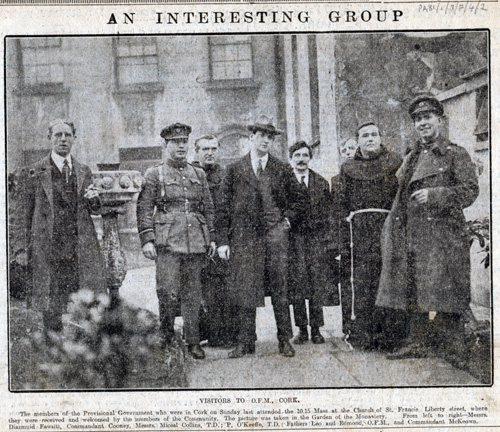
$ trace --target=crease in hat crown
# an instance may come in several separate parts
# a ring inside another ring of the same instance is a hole
[[[181,123],[175,123],[166,127],[161,131],[160,136],[166,140],[181,139],[185,139],[189,138],[189,136],[192,130],[191,126],[186,125]]]
[[[247,129],[254,133],[258,131],[268,133],[272,135],[279,135],[283,133],[275,127],[273,123],[273,118],[266,115],[259,115],[255,120],[254,124],[248,125]]]
[[[411,101],[409,107],[408,111],[410,115],[413,119],[419,114],[425,112],[434,112],[440,116],[444,116],[444,109],[442,103],[438,99],[431,95],[424,94],[416,97]]]

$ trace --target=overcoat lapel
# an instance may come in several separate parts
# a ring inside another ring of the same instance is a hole
[[[79,163],[72,157],[72,163],[76,177],[77,181],[77,194],[80,195],[84,180],[85,176],[85,172],[81,164]]]
[[[43,159],[40,168],[40,182],[49,202],[50,207],[52,211],[54,210],[53,205],[53,192],[52,177],[52,173],[50,159],[50,155]]]

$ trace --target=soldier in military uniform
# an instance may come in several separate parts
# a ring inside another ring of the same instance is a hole
[[[160,328],[165,344],[171,343],[174,332],[174,322],[179,300],[184,323],[184,333],[190,355],[197,359],[203,359],[206,355],[200,346],[199,327],[199,313],[202,297],[201,273],[207,252],[212,257],[215,253],[215,244],[212,240],[213,232],[214,208],[205,172],[201,168],[195,167],[187,163],[188,138],[192,127],[177,123],[162,129],[161,136],[165,141],[165,159],[163,163],[146,171],[144,184],[137,203],[137,217],[139,233],[145,257],[156,261],[156,283],[160,315]]]
[[[444,112],[441,102],[432,96],[422,95],[413,100],[408,110],[420,139],[408,148],[408,152],[398,173],[399,187],[391,212],[385,222],[382,234],[382,268],[377,299],[378,306],[407,311],[409,315],[409,333],[405,345],[399,350],[388,355],[388,359],[398,359],[427,356],[428,352],[440,344],[435,330],[448,330],[448,334],[456,334],[456,340],[463,343],[464,337],[463,317],[469,308],[470,296],[470,255],[469,238],[465,228],[464,209],[472,204],[478,196],[479,188],[474,166],[468,153],[464,148],[452,143],[442,135]]]
[[[235,340],[235,330],[233,322],[234,310],[229,300],[227,289],[228,263],[217,256],[208,259],[202,273],[203,296],[204,302],[204,311],[200,318],[200,336],[208,338],[208,345],[212,347],[231,346]],[[220,200],[218,198],[219,190],[225,175],[225,169],[216,161],[219,149],[219,143],[216,137],[211,135],[206,135],[197,139],[195,143],[195,149],[197,160],[193,162],[193,166],[202,168],[205,172],[216,211]]]

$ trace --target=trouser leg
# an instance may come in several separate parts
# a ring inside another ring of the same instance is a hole
[[[318,328],[324,326],[324,322],[323,309],[321,302],[318,301],[313,294],[309,300],[309,316],[310,324],[311,328]]]
[[[238,307],[238,311],[236,319],[236,323],[238,327],[238,331],[237,340],[238,343],[247,344],[253,343],[255,340],[256,326],[256,309],[254,308]]]
[[[156,263],[156,280],[157,294],[159,302],[160,333],[166,338],[168,342],[172,340],[174,333],[174,326],[176,311],[178,306],[180,279],[180,258],[179,254],[175,254],[159,251]]]
[[[271,289],[271,296],[277,328],[277,335],[278,339],[290,339],[293,335],[287,290],[288,251],[288,231],[283,228],[282,223],[270,229],[267,234],[266,241],[266,263]]]
[[[50,292],[49,307],[43,314],[44,327],[48,330],[57,331],[61,331],[63,327],[62,322],[62,316],[66,309],[69,299],[70,294],[77,291],[79,287],[78,268],[78,263],[76,257],[73,259],[52,261],[51,265],[51,279]]]
[[[299,299],[294,299],[293,305],[294,317],[295,326],[300,327],[298,328],[303,328],[307,327],[308,323],[308,319],[307,314],[305,299],[301,298],[297,298]]]
[[[204,258],[203,254],[190,254],[183,256],[181,263],[182,280],[181,293],[181,306],[184,323],[185,337],[187,344],[200,344],[199,329],[199,312],[201,304],[202,295],[201,276],[201,271],[203,266]]]

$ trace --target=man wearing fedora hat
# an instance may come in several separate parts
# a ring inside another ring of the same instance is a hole
[[[145,181],[137,202],[137,221],[144,257],[156,261],[156,286],[159,303],[160,327],[164,344],[168,345],[173,342],[174,330],[174,322],[180,299],[186,341],[189,354],[196,359],[202,359],[206,356],[200,345],[199,326],[199,313],[202,300],[201,274],[207,252],[211,257],[216,253],[213,232],[214,208],[205,172],[200,168],[187,163],[186,158],[191,127],[177,122],[163,129],[160,135],[165,141],[165,149],[166,157],[163,163],[148,169],[145,174]]]
[[[220,197],[221,201],[217,219],[218,252],[220,257],[229,260],[230,271],[229,294],[234,305],[238,308],[237,321],[238,332],[236,348],[228,354],[231,359],[255,352],[256,316],[256,308],[264,305],[264,297],[267,291],[271,296],[277,327],[280,354],[286,357],[293,357],[295,353],[289,341],[293,337],[287,293],[287,270],[289,235],[289,230],[302,216],[307,205],[307,196],[293,176],[292,168],[268,153],[276,135],[282,134],[272,123],[272,119],[261,115],[253,125],[247,126],[251,133],[249,138],[251,149],[248,154],[228,167],[226,176],[221,187]]]
[[[399,187],[390,213],[385,222],[382,234],[382,267],[376,305],[408,312],[409,319],[409,333],[405,345],[397,351],[388,355],[388,359],[400,359],[414,357],[425,357],[430,350],[446,342],[454,352],[463,343],[464,329],[463,316],[469,307],[470,297],[470,253],[469,238],[466,232],[463,210],[474,202],[479,192],[478,182],[470,156],[464,148],[452,143],[442,135],[444,112],[441,102],[432,96],[420,95],[410,103],[409,111],[419,138],[417,142],[409,146],[408,152],[398,173]],[[445,330],[448,335],[457,335],[445,341],[439,338],[437,330]]]

